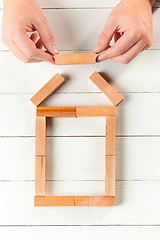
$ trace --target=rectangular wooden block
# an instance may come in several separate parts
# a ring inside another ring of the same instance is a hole
[[[41,117],[37,116],[36,119],[36,126],[35,143],[35,154],[37,155],[41,155],[42,157],[42,155],[46,156],[46,117],[44,116]]]
[[[40,104],[48,97],[60,86],[64,83],[65,80],[58,72],[55,76],[42,87],[30,100],[37,106]]]
[[[115,197],[113,196],[75,196],[75,206],[115,206]]]
[[[116,112],[116,110],[115,106],[77,106],[76,109],[76,114],[77,118],[79,116],[115,116]]]
[[[116,116],[107,116],[106,119],[106,155],[116,155]]]
[[[74,206],[74,196],[39,196],[41,197],[35,196],[34,201],[34,206]]]
[[[37,116],[55,117],[76,117],[76,107],[37,107]]]
[[[105,195],[108,196],[115,196],[115,169],[116,156],[106,156],[106,163],[105,180]]]
[[[46,194],[46,180],[45,182],[46,178],[46,157],[44,156],[36,156],[35,159],[35,195],[38,196],[42,196]]]
[[[92,64],[96,63],[95,57],[95,53],[80,53],[78,54],[56,54],[55,57],[55,64],[57,65],[61,65],[78,64]]]
[[[112,88],[112,87],[99,73],[95,71],[90,77],[89,77],[98,88],[104,93],[115,106],[117,106],[123,99],[119,94],[119,93],[115,92],[117,91]]]

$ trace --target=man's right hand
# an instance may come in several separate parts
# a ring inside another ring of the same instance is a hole
[[[47,20],[42,11],[36,0],[4,0],[4,10],[2,28],[2,39],[5,45],[11,50],[14,55],[22,61],[26,63],[35,62],[40,62],[45,61],[54,64],[54,60],[53,55],[59,52],[56,47],[54,37],[49,27]],[[27,32],[33,32],[29,38]],[[47,51],[43,51],[42,49],[43,45]],[[38,35],[39,34],[40,38],[37,42]]]

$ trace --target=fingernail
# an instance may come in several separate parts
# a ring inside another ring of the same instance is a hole
[[[55,54],[58,53],[59,53],[59,52],[56,46],[54,46],[56,45],[52,46],[52,48]]]

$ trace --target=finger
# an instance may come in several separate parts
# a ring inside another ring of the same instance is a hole
[[[38,49],[42,49],[43,48],[43,44],[41,39],[40,39],[36,42],[36,46]]]
[[[148,43],[141,51],[141,52],[148,49],[149,47]]]
[[[117,42],[117,40],[123,35],[121,33],[116,31],[114,35],[114,41]]]
[[[19,48],[13,41],[10,45],[10,48],[9,48],[14,55],[20,60],[25,63],[29,63],[29,59]],[[35,59],[31,62],[40,62],[40,61]]]
[[[48,52],[54,55],[58,53],[58,50],[55,43],[54,37],[49,27],[47,20],[45,21],[47,22],[41,22],[41,24],[37,23],[36,22],[35,26],[39,34],[44,46]]]
[[[49,62],[53,64],[54,63],[53,58],[50,54],[40,49],[36,48],[36,45],[31,40],[28,36],[27,33],[22,31],[23,32],[18,32],[15,38],[15,41],[16,43],[24,54],[32,61],[32,59],[36,59],[37,60]]]
[[[127,32],[123,34],[117,41],[114,46],[106,50],[100,54],[97,58],[97,62],[100,62],[104,60],[111,59],[118,56],[123,54],[131,48],[138,40],[136,37],[134,37],[132,32]]]
[[[127,64],[133,60],[142,50],[143,49],[145,48],[145,45],[143,41],[141,40],[139,41],[131,48],[125,53],[123,55],[116,57],[112,58],[112,60],[125,64]]]
[[[112,21],[110,18],[108,18],[105,26],[98,40],[97,45],[94,50],[95,53],[97,54],[103,51],[109,47],[109,44],[112,39],[117,27]]]
[[[30,37],[31,40],[35,43],[36,42],[38,37],[38,33],[36,32],[34,32]]]

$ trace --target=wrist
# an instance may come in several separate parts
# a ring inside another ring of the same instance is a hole
[[[136,4],[141,5],[144,4],[142,5],[147,5],[152,7],[153,5],[156,1],[157,0],[121,0],[121,2],[125,2],[125,4],[129,4],[138,5]]]

